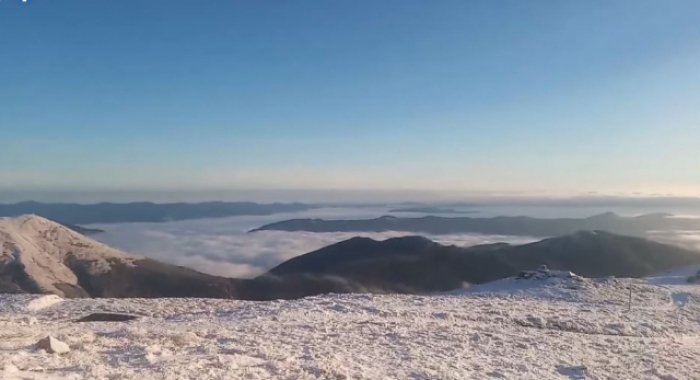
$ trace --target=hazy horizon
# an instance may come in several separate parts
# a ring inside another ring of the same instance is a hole
[[[85,191],[27,190],[0,190],[0,204],[10,204],[27,202],[92,204],[106,202],[111,203],[129,203],[138,202],[171,203],[234,202],[276,203],[335,204],[339,205],[350,204],[391,204],[412,203],[431,204],[435,205],[457,203],[491,206],[530,206],[599,207],[653,209],[669,211],[686,209],[700,210],[700,196],[678,196],[666,194],[602,194],[592,193],[568,196],[539,193],[516,193],[441,192],[431,191],[354,190],[282,190],[278,189],[177,191],[177,189],[136,191],[130,190],[89,190]]]

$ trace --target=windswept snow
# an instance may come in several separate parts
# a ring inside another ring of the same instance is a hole
[[[35,296],[0,296],[0,372],[0,378],[35,379],[433,379],[697,379],[700,373],[700,286],[659,286],[643,280],[617,279],[581,280],[572,288],[565,279],[551,280],[504,280],[499,286],[476,288],[457,294],[416,296],[398,295],[328,295],[292,301],[256,302],[192,299],[71,299],[36,309],[25,305],[48,304]],[[93,312],[117,312],[141,315],[138,321],[123,323],[72,323],[76,319]],[[49,334],[69,344],[72,352],[60,355],[33,350],[33,343]],[[633,289],[632,310],[628,312],[629,286]],[[676,303],[679,291],[686,295],[683,305]],[[505,288],[519,281],[521,292]]]
[[[59,224],[35,215],[26,215],[21,217],[11,218],[0,218],[0,265],[7,265],[16,264],[22,267],[31,280],[35,282],[42,291],[49,293],[64,294],[57,284],[77,285],[77,279],[75,275],[65,264],[66,260],[71,256],[91,263],[89,270],[94,273],[101,273],[107,271],[110,267],[109,260],[116,260],[128,263],[136,258],[88,238]]]
[[[24,306],[26,310],[31,311],[37,311],[57,304],[63,301],[63,299],[56,295],[48,295],[35,298],[28,302]]]

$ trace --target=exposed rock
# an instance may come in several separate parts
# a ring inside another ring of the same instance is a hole
[[[113,313],[94,313],[79,319],[73,322],[123,322],[138,319],[138,316],[125,314]]]
[[[20,320],[23,324],[30,325],[35,325],[38,323],[38,319],[36,317],[30,316],[29,317],[25,317]]]
[[[522,271],[517,274],[516,279],[526,279],[541,280],[551,278],[571,279],[578,280],[582,280],[583,278],[569,271],[551,270],[550,271],[546,265],[542,265],[535,271]]]
[[[69,346],[65,343],[60,341],[52,336],[49,336],[40,340],[36,345],[36,349],[42,349],[49,353],[54,353],[61,354],[69,352],[70,350]]]

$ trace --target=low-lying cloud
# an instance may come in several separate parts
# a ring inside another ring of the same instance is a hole
[[[302,217],[341,218],[368,218],[380,216],[386,210],[358,209],[324,209],[290,215],[233,217],[218,219],[208,219],[160,223],[127,223],[89,226],[103,229],[107,232],[93,236],[99,241],[127,252],[138,254],[173,264],[190,267],[206,273],[234,277],[254,277],[291,258],[357,236],[367,237],[379,240],[415,234],[404,232],[359,233],[345,232],[323,233],[274,231],[246,232],[263,224],[284,219]],[[537,239],[522,237],[470,234],[455,234],[453,235],[425,236],[439,243],[466,246],[495,242],[526,243]]]
[[[649,233],[649,238],[664,243],[676,245],[685,248],[700,251],[700,231],[692,230],[687,230],[683,231],[671,231],[665,232],[657,231]]]
[[[368,237],[377,240],[416,234],[405,232],[357,233],[349,232],[318,233],[308,232],[264,231],[253,233],[246,232],[267,223],[294,218],[359,219],[373,218],[386,214],[387,208],[328,208],[290,214],[280,214],[269,216],[243,216],[218,219],[206,219],[159,223],[134,223],[95,225],[89,226],[103,229],[107,232],[93,236],[98,240],[126,252],[138,254],[169,263],[190,267],[206,273],[232,277],[254,277],[289,259],[356,236]],[[521,244],[540,239],[524,237],[470,234],[436,235],[423,235],[437,242],[465,247],[480,244],[502,242]],[[649,237],[662,242],[700,250],[700,231],[653,232]],[[499,208],[491,213],[506,214]],[[515,209],[510,214],[517,214],[521,210]]]

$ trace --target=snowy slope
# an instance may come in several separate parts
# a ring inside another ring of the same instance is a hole
[[[383,295],[328,295],[292,301],[257,302],[192,299],[58,299],[54,296],[0,295],[0,372],[3,379],[45,378],[50,379],[468,379],[697,379],[700,373],[700,286],[658,286],[641,279],[584,280],[576,290],[567,285],[567,281],[541,280],[519,292],[509,291],[502,281],[501,289],[481,287],[460,294],[415,296]],[[128,312],[144,316],[138,322],[72,324],[75,319],[96,311]],[[50,334],[69,344],[72,350],[63,356],[33,350],[34,342]],[[633,309],[628,312],[629,285],[633,287]],[[679,290],[686,296],[683,304],[674,301]]]
[[[527,278],[519,277],[510,277],[483,284],[471,286],[447,292],[447,294],[462,295],[477,295],[481,294],[492,295],[528,296],[534,298],[552,298],[556,299],[563,298],[573,300],[588,293],[582,290],[587,290],[601,283],[606,286],[618,280],[612,279],[590,279],[581,277],[566,271],[549,271],[545,272],[539,271],[525,271]]]
[[[695,276],[699,273],[700,269],[700,265],[692,265],[674,269],[666,272],[651,276],[646,279],[651,282],[660,285],[685,285],[690,277]]]
[[[26,215],[21,217],[11,218],[0,218],[0,267],[8,267],[14,265],[21,271],[38,291],[65,295],[67,287],[77,287],[77,277],[66,264],[69,257],[85,262],[89,262],[88,270],[92,275],[108,271],[110,267],[109,260],[127,264],[138,258],[114,249],[86,237],[59,224],[34,215]]]

